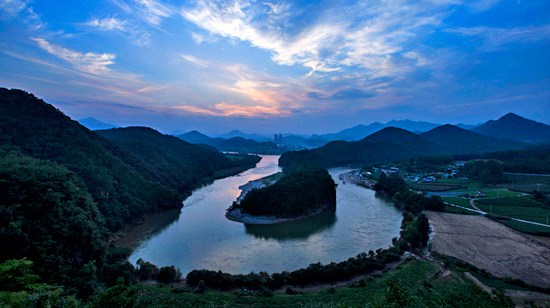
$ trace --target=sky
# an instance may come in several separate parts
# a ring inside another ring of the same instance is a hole
[[[500,117],[510,112],[550,125],[550,0],[487,0],[470,1],[450,0],[412,1],[399,0],[367,1],[245,1],[96,0],[92,1],[44,0],[0,0],[0,87],[23,89],[52,104],[73,119],[92,117],[104,122],[121,126],[149,126],[164,133],[195,130],[210,134],[224,133],[234,129],[249,133],[281,133],[320,134],[334,132],[357,125],[406,119],[444,124],[476,124]]]

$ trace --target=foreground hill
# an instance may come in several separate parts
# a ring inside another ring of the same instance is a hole
[[[156,151],[154,160],[164,163],[156,164],[139,144],[153,142],[150,136],[159,134],[147,129],[149,137],[137,133],[135,129],[121,130],[120,146],[93,132],[66,116],[59,110],[32,95],[20,90],[10,90],[3,88],[0,91],[0,141],[4,149],[13,150],[34,158],[52,161],[74,172],[84,183],[105,220],[109,230],[114,231],[144,214],[161,209],[180,208],[183,196],[193,188],[203,184],[205,179],[197,180],[194,174],[197,164],[209,172],[198,175],[215,178],[215,171],[229,166],[222,154],[206,152],[201,147],[187,144],[180,140],[181,151],[187,151],[189,156],[195,156],[186,161],[188,168],[172,168],[164,162],[174,159],[173,142],[157,142],[152,150]],[[185,176],[191,178],[181,185],[167,179],[179,179]],[[207,154],[211,157],[219,157],[211,162],[203,160],[200,156]],[[131,138],[143,139],[132,144]]]
[[[443,125],[426,132],[420,134],[421,137],[429,141],[437,144],[445,148],[445,151],[449,154],[477,154],[500,151],[517,150],[526,146],[526,144],[520,142],[487,136],[463,129],[456,126],[447,124],[448,125]]]
[[[525,142],[531,142],[550,141],[550,125],[545,124],[524,118],[513,113],[509,113],[495,121],[491,120],[471,130],[472,131],[483,135]]]
[[[252,139],[246,139],[242,137],[232,137],[228,139],[220,138],[211,138],[197,131],[193,131],[177,136],[179,139],[195,144],[205,144],[213,147],[220,151],[231,152],[266,154],[279,154],[280,151],[275,143],[271,142],[259,142]]]

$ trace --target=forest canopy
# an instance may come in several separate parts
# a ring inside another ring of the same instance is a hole
[[[261,216],[265,215],[269,216],[292,217],[303,215],[320,209],[323,207],[330,207],[334,208],[336,203],[336,185],[333,180],[328,171],[311,162],[301,162],[296,164],[292,164],[284,168],[282,178],[272,185],[261,189],[254,189],[247,194],[239,204],[235,204],[233,208],[240,208],[243,213]]]

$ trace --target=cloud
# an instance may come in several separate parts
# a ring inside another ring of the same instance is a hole
[[[113,71],[107,67],[114,63],[115,55],[106,53],[100,54],[89,52],[85,54],[67,49],[50,43],[41,38],[30,38],[37,42],[40,48],[57,57],[68,61],[76,70],[96,75],[104,75]]]
[[[28,24],[34,30],[40,29],[45,27],[47,25],[40,19],[39,15],[34,12],[33,8],[28,4],[33,1],[13,0],[0,0],[0,15],[3,18],[7,18],[9,19],[17,17],[18,18],[22,18],[24,23]]]
[[[482,49],[487,50],[492,50],[500,48],[502,45],[510,43],[530,43],[547,40],[550,38],[550,24],[547,25],[507,28],[493,28],[482,26],[478,27],[464,28],[466,27],[444,29],[447,32],[463,36],[470,36],[482,38],[484,42]]]
[[[372,76],[393,76],[409,71],[410,67],[401,68],[390,65],[393,59],[402,58],[401,53],[416,52],[406,46],[415,36],[440,25],[444,17],[450,14],[444,11],[451,3],[409,3],[402,1],[358,3],[335,10],[321,8],[314,13],[320,16],[306,26],[297,23],[302,18],[310,18],[311,12],[293,8],[289,4],[255,3],[240,0],[221,2],[200,0],[195,7],[183,8],[180,12],[181,16],[213,34],[248,42],[253,46],[272,52],[272,60],[281,65],[293,65],[298,64],[311,69],[310,74],[317,72],[327,73],[339,70],[344,67],[363,68]]]
[[[133,0],[128,3],[124,0],[111,0],[114,4],[124,11],[125,13],[132,14],[142,21],[154,27],[158,27],[164,18],[171,17],[175,13],[173,9],[163,4],[158,1],[152,0]]]
[[[202,68],[207,68],[210,64],[208,61],[197,58],[191,55],[181,55],[181,57],[194,64]]]
[[[85,23],[86,26],[92,27],[101,31],[117,32],[122,33],[126,36],[132,39],[134,43],[140,46],[148,45],[150,42],[150,33],[144,30],[140,30],[135,26],[130,24],[130,22],[113,17],[106,18],[100,19],[99,18],[93,19]]]
[[[101,30],[106,31],[118,30],[119,31],[124,32],[128,31],[128,29],[127,22],[113,17],[109,18],[99,19],[94,19],[86,23],[86,25],[90,26],[95,27]]]
[[[193,114],[206,115],[210,116],[231,117],[260,118],[266,118],[274,116],[287,116],[292,114],[286,110],[280,110],[276,108],[272,107],[258,105],[252,106],[245,106],[226,103],[222,102],[210,108],[207,108],[189,105],[184,105],[173,107],[173,109],[183,110]]]
[[[18,14],[27,8],[28,1],[16,0],[0,0],[0,7],[4,13],[9,15],[14,16]]]

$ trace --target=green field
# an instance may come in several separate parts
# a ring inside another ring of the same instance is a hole
[[[550,210],[538,207],[536,202],[527,197],[509,197],[511,198],[485,199],[476,200],[476,205],[485,212],[497,215],[515,218],[533,222],[546,224],[547,215],[550,216]]]
[[[548,227],[535,225],[517,221],[513,220],[502,220],[504,221],[500,221],[500,222],[509,227],[515,230],[522,232],[546,236],[550,236],[550,226]]]
[[[473,209],[470,204],[470,200],[466,198],[454,197],[442,197],[443,201],[448,203],[467,208],[472,209]],[[445,212],[458,214],[469,215],[479,215],[478,213],[466,210],[449,205],[445,204]]]
[[[443,201],[449,203],[463,207],[467,208],[474,209],[471,205],[470,203],[470,199],[458,197],[442,197]]]

